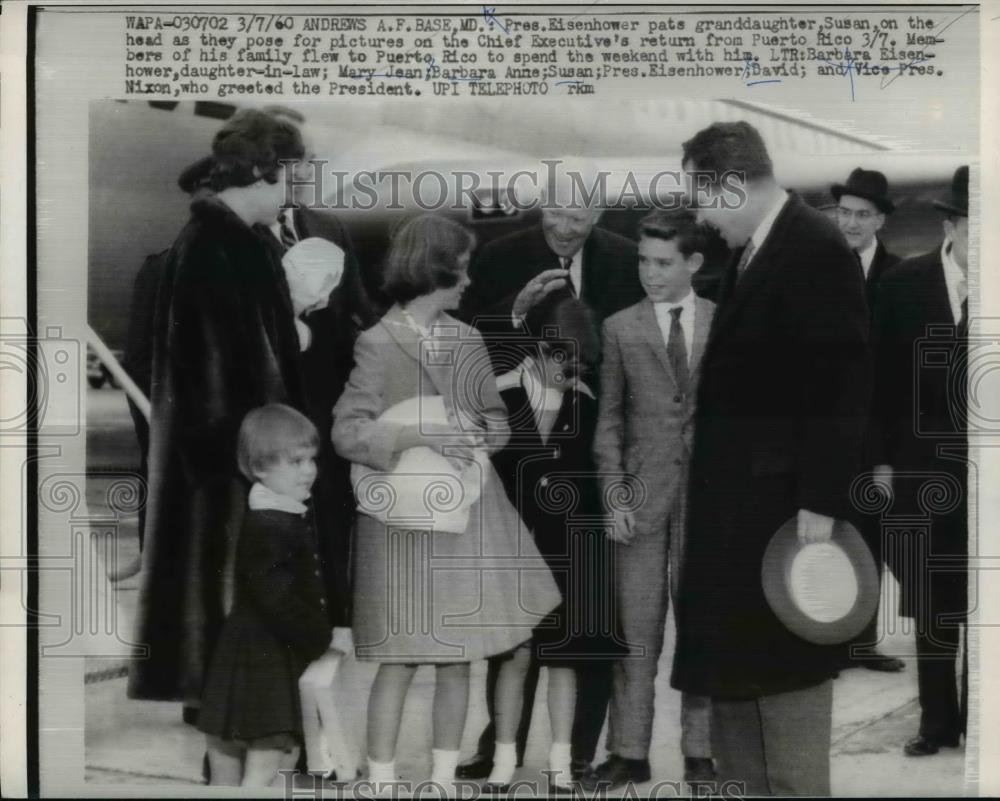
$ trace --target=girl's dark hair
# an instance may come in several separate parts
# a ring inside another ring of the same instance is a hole
[[[525,323],[526,327],[539,346],[545,345],[551,351],[577,355],[584,371],[597,365],[600,358],[600,344],[597,326],[593,312],[583,301],[557,291],[543,300],[528,312]]]
[[[383,291],[392,302],[404,303],[440,288],[454,287],[458,282],[460,269],[459,260],[462,255],[471,251],[475,243],[475,237],[461,225],[444,217],[427,214],[406,221],[393,233],[384,273]]]
[[[216,192],[233,187],[249,186],[261,178],[272,184],[277,181],[282,161],[294,161],[304,158],[304,145],[298,128],[290,122],[255,109],[247,109],[238,112],[231,117],[213,138],[212,149],[214,162],[208,180],[209,187]]]

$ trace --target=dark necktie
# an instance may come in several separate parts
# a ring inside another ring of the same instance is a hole
[[[745,247],[737,264],[736,270],[737,274],[737,281],[743,275],[754,253],[755,247],[752,241],[749,241]]]
[[[960,337],[968,337],[968,331],[969,322],[968,317],[968,296],[961,302],[961,314],[957,329],[957,332]]]
[[[683,396],[688,393],[689,385],[688,356],[683,328],[680,319],[682,308],[678,306],[670,309],[671,321],[667,346],[667,352],[679,390]]]
[[[280,232],[280,241],[286,249],[296,245],[298,240],[294,231],[289,223],[288,215],[281,211],[278,217]]]
[[[574,282],[570,273],[570,269],[572,264],[572,257],[561,257],[562,266],[564,270],[566,270],[568,274],[566,277],[567,285],[570,291],[575,297],[579,297],[579,291]]]

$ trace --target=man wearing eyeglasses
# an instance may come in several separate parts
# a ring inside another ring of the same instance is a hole
[[[900,261],[899,257],[889,252],[879,238],[878,233],[885,225],[886,217],[893,212],[894,206],[888,195],[888,181],[883,173],[858,167],[852,171],[845,183],[832,185],[831,193],[837,202],[837,222],[863,270],[870,314],[874,309],[876,288],[882,276],[887,269]],[[854,665],[872,670],[886,672],[900,672],[906,667],[902,660],[879,652],[876,647],[877,640],[877,614],[856,639],[848,644],[851,661]],[[880,581],[883,568],[883,552],[880,521],[877,517],[859,515],[855,522],[872,552],[879,570]],[[866,465],[870,468],[874,462],[866,455]]]
[[[899,257],[887,251],[877,234],[885,225],[887,216],[893,212],[894,206],[888,195],[888,181],[882,172],[865,170],[859,167],[853,170],[844,184],[835,184],[830,191],[837,203],[837,222],[860,264],[865,277],[869,308],[873,308],[876,287],[884,271],[899,261]]]

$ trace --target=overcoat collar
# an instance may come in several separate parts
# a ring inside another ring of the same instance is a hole
[[[248,236],[253,235],[253,227],[249,226],[226,204],[213,194],[209,192],[203,192],[196,195],[192,200],[190,207],[193,216],[201,218],[208,218],[242,230]]]
[[[714,323],[716,330],[721,330],[732,320],[736,312],[756,290],[765,284],[773,266],[773,255],[794,233],[794,219],[799,216],[803,206],[803,201],[798,195],[790,194],[761,247],[756,251],[742,276],[736,276],[736,266],[743,252],[743,247],[735,252],[727,270]]]
[[[928,319],[943,323],[953,323],[953,315],[943,263],[941,257],[941,247],[938,247],[927,259],[925,271],[926,287],[926,302],[928,306]]]

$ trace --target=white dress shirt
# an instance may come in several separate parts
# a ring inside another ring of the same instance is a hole
[[[878,245],[877,237],[872,237],[871,242],[864,248],[856,251],[862,267],[865,279],[867,280],[874,260]]]
[[[662,302],[654,302],[654,309],[665,345],[669,344],[669,339],[672,320],[671,309],[681,307],[680,322],[684,335],[688,364],[690,364],[693,345],[695,310],[695,295],[693,291],[689,291],[687,295],[678,303]]]
[[[522,362],[521,369],[521,383],[527,394],[534,416],[537,428],[543,441],[547,440],[563,402],[563,392],[545,384],[538,372],[538,365],[529,357]]]
[[[551,428],[562,406],[565,390],[573,389],[587,395],[592,399],[596,399],[595,394],[586,383],[575,377],[566,382],[563,390],[552,388],[544,383],[540,374],[538,363],[529,355],[513,370],[497,377],[497,389],[502,392],[520,385],[526,392],[538,430],[542,436],[543,441],[547,441]]]
[[[571,258],[569,270],[576,297],[582,299],[582,282],[583,248],[580,248]],[[523,318],[517,316],[512,313],[511,318],[514,329],[520,329],[523,324]],[[561,270],[564,263],[564,257],[556,256]]]
[[[295,237],[296,241],[300,240],[300,236],[294,222],[294,210],[290,208],[285,208],[280,211],[279,215],[269,227],[272,233],[279,242],[282,242],[281,231],[281,220],[283,219]]]
[[[968,296],[968,286],[966,274],[956,263],[952,255],[952,243],[949,239],[944,241],[941,253],[941,259],[948,293],[949,301],[953,316],[956,325],[960,322],[962,314],[961,306]]]

